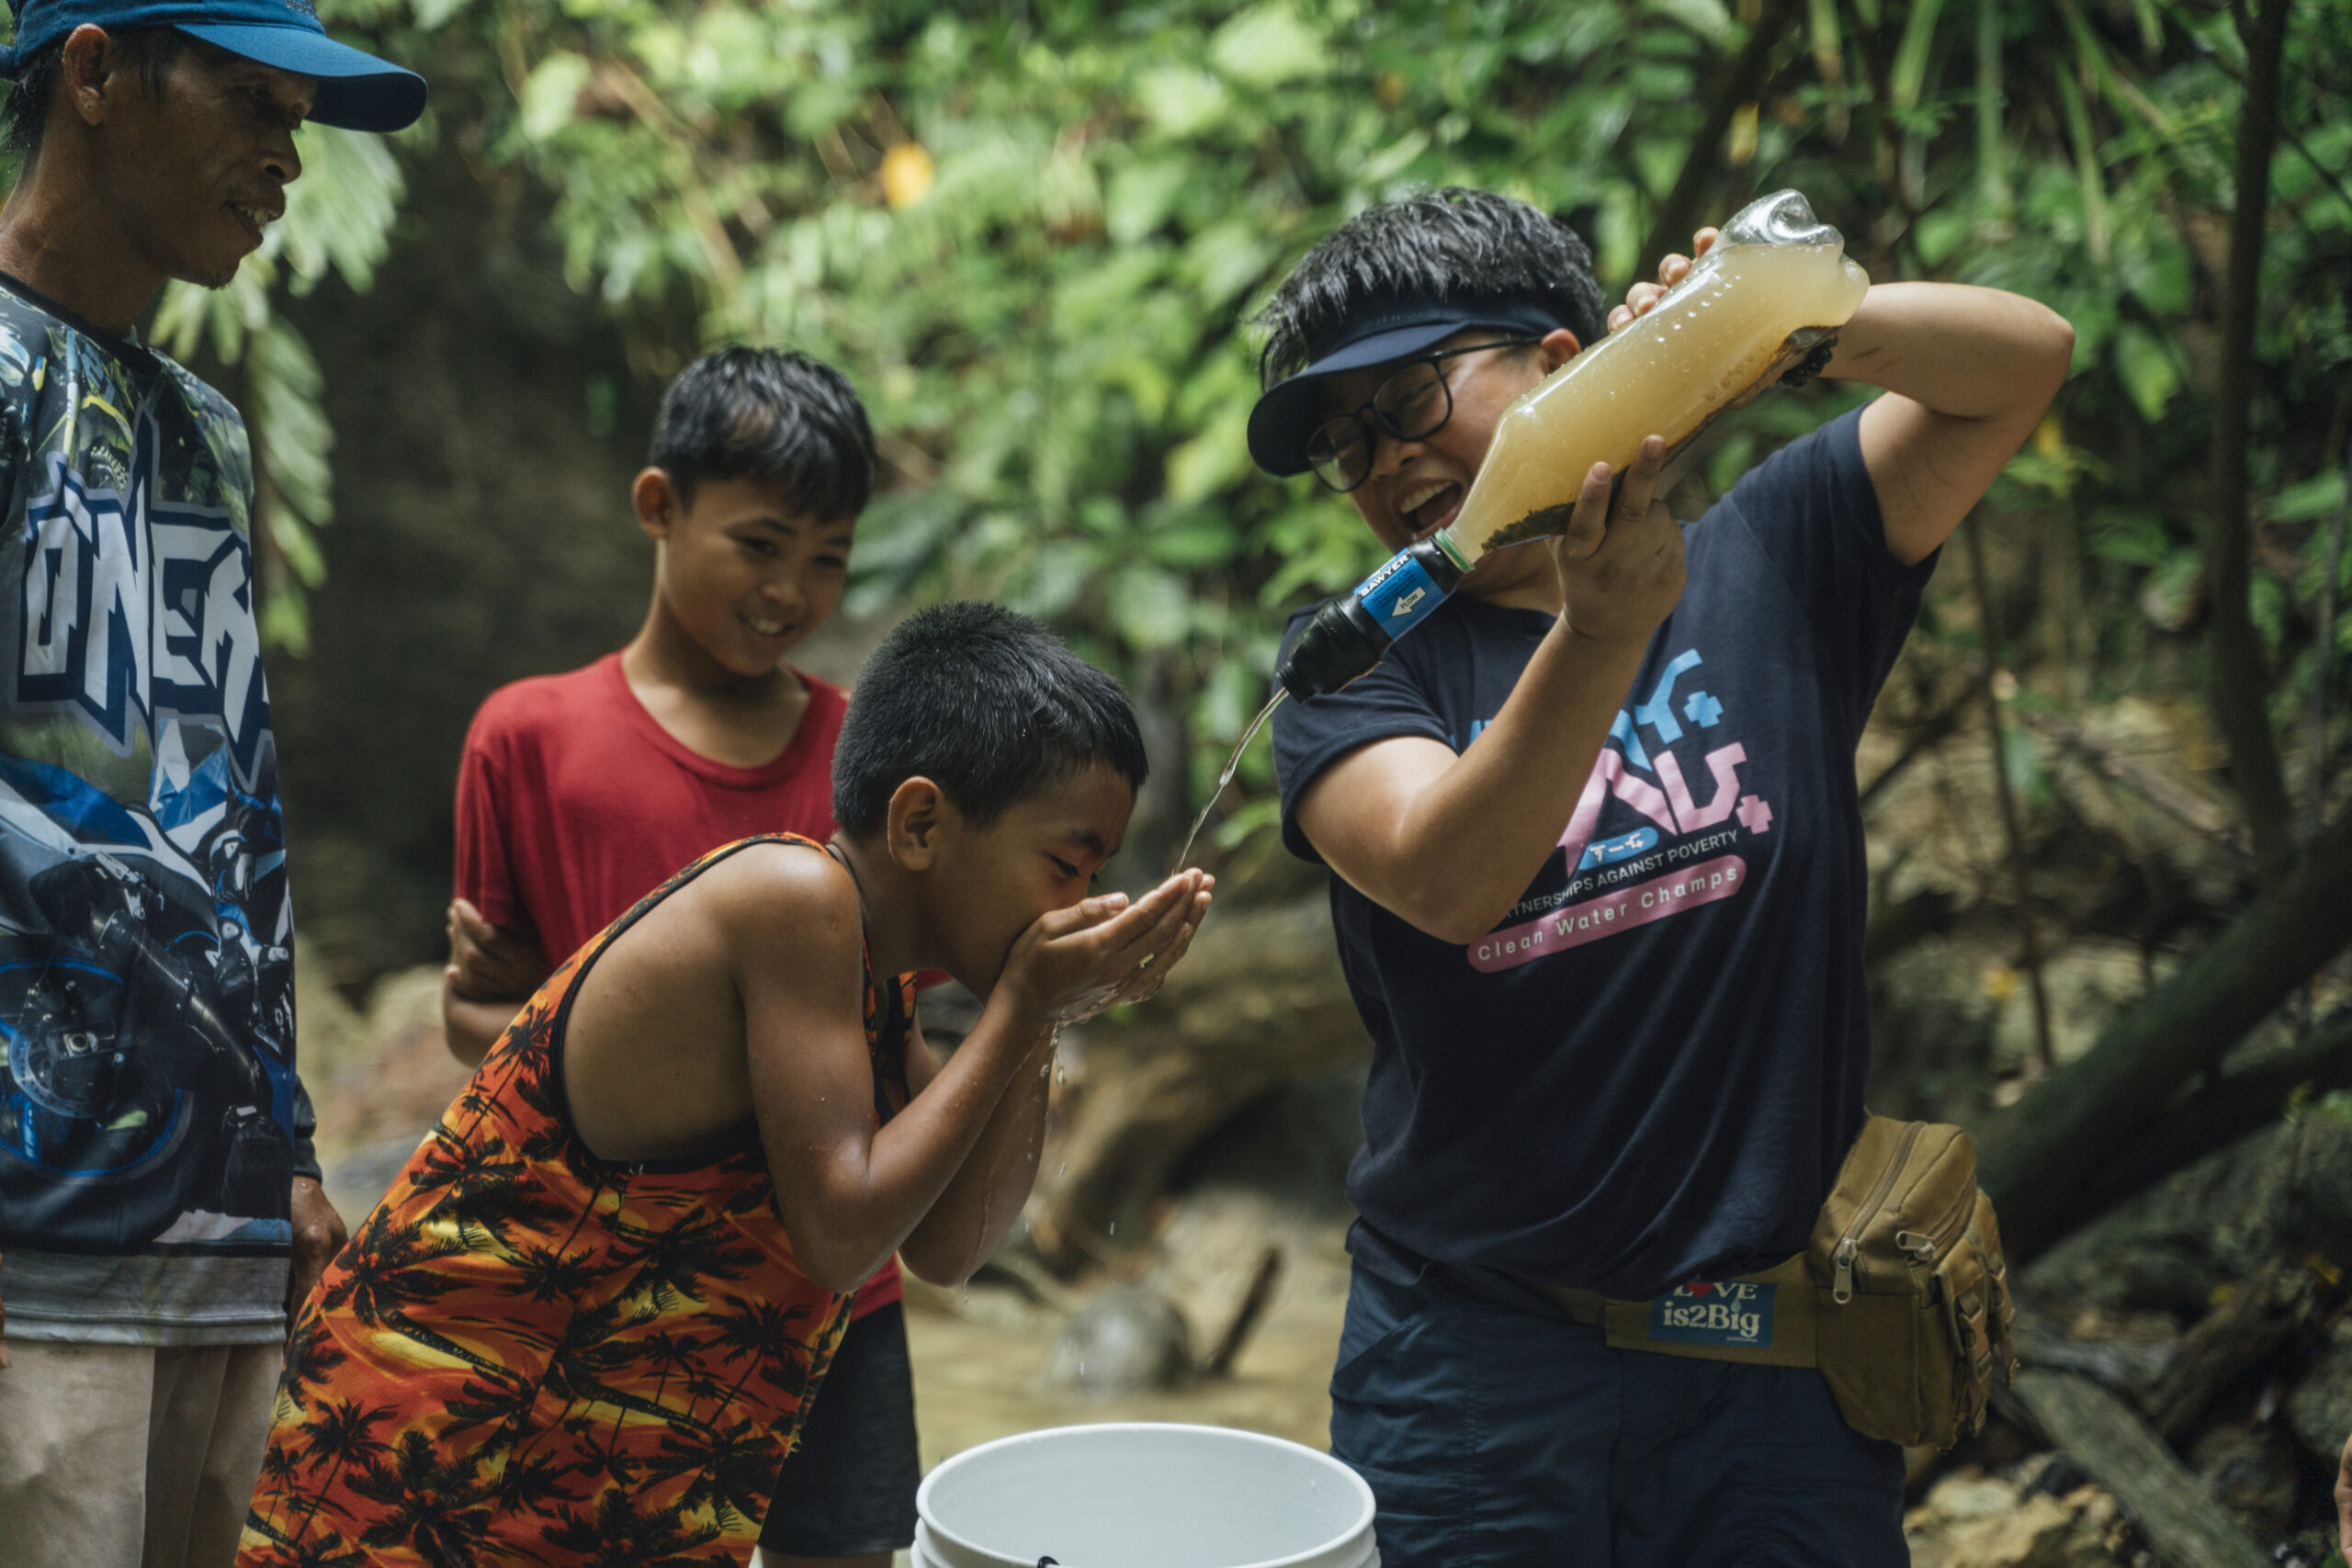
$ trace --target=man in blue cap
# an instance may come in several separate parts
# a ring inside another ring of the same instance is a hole
[[[1665,450],[1653,435],[1613,491],[1606,464],[1584,474],[1565,538],[1484,556],[1453,595],[1345,691],[1278,710],[1273,738],[1285,844],[1327,867],[1343,969],[1375,1049],[1363,1107],[1365,1145],[1351,1169],[1352,1284],[1332,1388],[1332,1450],[1371,1484],[1386,1568],[1902,1567],[1902,1453],[1846,1426],[1816,1367],[1764,1331],[1775,1287],[1739,1279],[1801,1253],[1859,1127],[1870,1049],[1860,961],[1865,878],[1853,750],[1943,541],[2033,430],[2067,370],[2071,329],[2041,305],[1991,289],[1901,282],[1871,288],[1824,373],[1883,389],[1872,401],[1780,449],[1687,528],[1655,502]],[[1454,189],[1369,207],[1310,249],[1266,307],[1268,388],[1248,426],[1257,462],[1344,494],[1387,550],[1427,537],[1460,514],[1505,408],[1550,372],[1648,310],[1692,265],[1677,255],[1608,313],[1582,240],[1544,213],[1494,193]],[[1629,1315],[1661,1328],[1632,1349],[1613,1328]]]
[[[9,1310],[0,1348],[0,1563],[209,1568],[231,1562],[262,1457],[289,1298],[305,1294],[345,1234],[319,1186],[308,1103],[295,1072],[290,908],[274,747],[255,626],[251,454],[240,417],[219,393],[138,340],[136,325],[167,278],[224,286],[277,216],[301,164],[295,131],[306,120],[380,132],[413,123],[426,99],[422,78],[328,39],[308,0],[22,0],[13,46],[0,54],[17,180],[0,215],[0,1286]]]

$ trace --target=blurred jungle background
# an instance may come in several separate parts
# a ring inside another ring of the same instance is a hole
[[[895,615],[943,595],[989,594],[1046,617],[1136,694],[1157,768],[1121,869],[1138,886],[1162,869],[1256,706],[1286,609],[1352,584],[1374,554],[1344,502],[1253,473],[1241,432],[1257,380],[1246,318],[1304,247],[1360,206],[1416,186],[1488,186],[1564,215],[1590,239],[1611,296],[1756,193],[1800,187],[1873,276],[1991,283],[2048,301],[2076,328],[2075,373],[2053,412],[1946,553],[1859,760],[1871,846],[1875,1110],[1972,1126],[2022,1282],[2024,1371],[1981,1438],[1913,1463],[1919,1564],[2321,1562],[2335,1456],[2352,1429],[2352,839],[2346,503],[2352,388],[2352,0],[1170,0],[1122,6],[1079,0],[329,0],[330,23],[424,71],[435,91],[426,122],[389,144],[312,128],[288,215],[227,292],[169,294],[152,327],[244,408],[262,459],[267,630],[302,933],[303,1049],[345,1212],[356,1219],[459,1079],[439,1042],[435,994],[458,746],[475,705],[500,682],[579,664],[627,639],[641,614],[651,557],[625,501],[661,384],[703,345],[736,337],[802,347],[845,367],[874,413],[885,469],[855,545],[852,601],[804,662],[841,681]],[[1053,1141],[1025,1230],[968,1293],[926,1295],[913,1320],[926,1461],[1020,1427],[1143,1412],[1252,1425],[1320,1445],[1364,1043],[1338,974],[1319,880],[1280,852],[1262,740],[1211,824],[1220,909],[1161,1001],[1068,1040]],[[1820,386],[1760,400],[1716,428],[1671,502],[1693,517],[1765,452],[1851,403]],[[954,1039],[955,998],[933,997],[933,1033]]]

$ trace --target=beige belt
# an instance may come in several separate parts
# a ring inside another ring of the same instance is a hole
[[[1602,1328],[1608,1346],[1674,1356],[1758,1365],[1809,1368],[1816,1366],[1816,1288],[1806,1269],[1804,1254],[1798,1254],[1768,1270],[1715,1283],[1684,1286],[1668,1295],[1646,1301],[1608,1299],[1589,1291],[1538,1285],[1532,1287],[1574,1321]]]

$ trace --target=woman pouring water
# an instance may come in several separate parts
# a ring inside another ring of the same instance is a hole
[[[1902,283],[1868,288],[1841,321],[1821,374],[1883,389],[1877,399],[1773,454],[1696,524],[1679,525],[1655,499],[1670,431],[1657,427],[1623,462],[1571,466],[1546,542],[1488,552],[1352,685],[1279,708],[1273,725],[1285,843],[1329,868],[1342,964],[1375,1049],[1350,1195],[1357,1210],[1351,1302],[1333,1385],[1333,1450],[1373,1487],[1384,1564],[1903,1564],[1901,1449],[1858,1427],[1813,1356],[1811,1293],[1790,1277],[1864,1134],[1863,848],[1852,752],[1943,542],[2033,430],[2067,370],[2072,330],[2041,305],[1992,289]],[[1268,384],[1249,425],[1260,466],[1345,493],[1384,547],[1405,551],[1461,518],[1513,401],[1615,333],[1634,333],[1693,263],[1675,255],[1607,316],[1583,242],[1544,213],[1492,194],[1452,189],[1367,209],[1307,253],[1262,314]],[[1711,380],[1736,369],[1696,363],[1679,377]],[[1976,1229],[1965,1211],[1939,1248]]]

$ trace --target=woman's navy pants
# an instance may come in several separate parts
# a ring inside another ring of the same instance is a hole
[[[1332,1451],[1373,1487],[1382,1568],[1908,1568],[1902,1523],[1904,1465],[1899,1447],[1857,1435],[1842,1420],[1819,1373],[1608,1348],[1600,1329],[1470,1293],[1432,1269],[1419,1285],[1403,1285],[1356,1264],[1332,1393]]]

